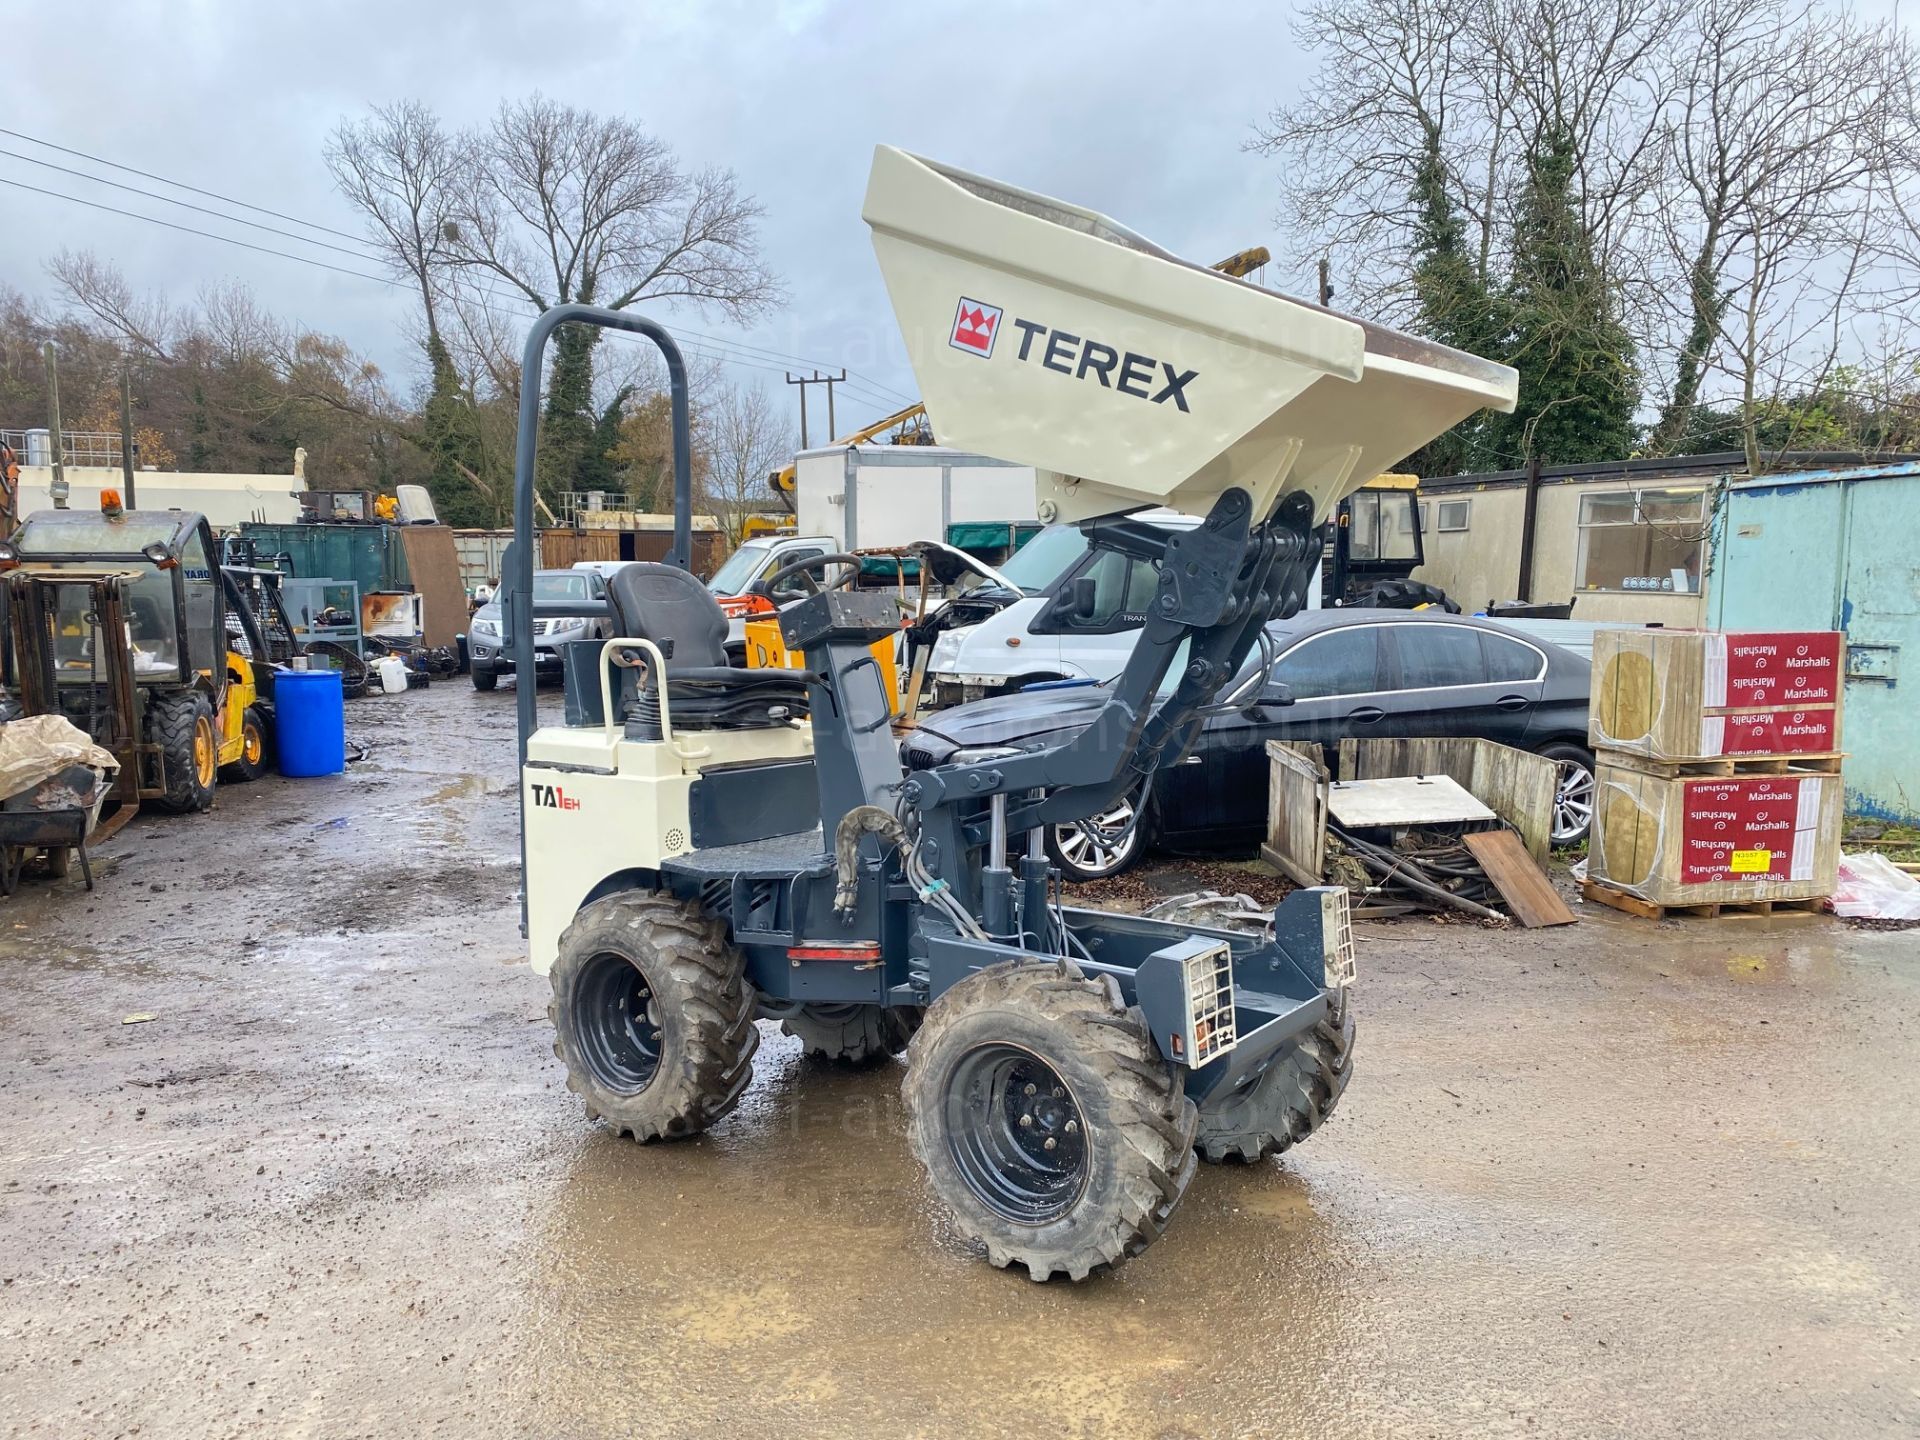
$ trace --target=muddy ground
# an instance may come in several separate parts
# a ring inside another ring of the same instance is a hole
[[[703,1140],[643,1150],[586,1122],[550,1053],[543,983],[523,966],[516,926],[511,697],[453,686],[350,706],[350,731],[374,749],[343,778],[225,788],[212,816],[143,819],[101,850],[98,893],[37,881],[0,906],[0,1435],[53,1437],[846,1435],[1883,1436],[1920,1434],[1920,935],[1852,932],[1830,921],[1645,923],[1589,909],[1578,927],[1533,934],[1413,921],[1362,929],[1358,1071],[1339,1114],[1296,1155],[1250,1170],[1202,1170],[1164,1241],[1118,1275],[1079,1287],[1036,1285],[973,1260],[934,1214],[902,1138],[897,1069],[851,1075],[805,1061],[769,1026],[748,1102]]]

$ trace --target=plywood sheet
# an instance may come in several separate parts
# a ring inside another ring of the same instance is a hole
[[[442,525],[418,526],[397,527],[411,585],[424,599],[423,634],[427,646],[451,646],[468,621],[467,597],[452,529]]]
[[[1534,859],[1528,854],[1517,835],[1507,829],[1468,833],[1461,838],[1520,923],[1528,929],[1573,923],[1577,920]]]
[[[1499,817],[1456,780],[1444,775],[1395,777],[1334,783],[1329,791],[1328,806],[1331,817],[1347,828],[1369,828],[1492,822]]]

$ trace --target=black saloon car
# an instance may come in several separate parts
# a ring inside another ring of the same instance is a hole
[[[1179,851],[1253,851],[1263,837],[1268,789],[1266,741],[1319,742],[1331,749],[1345,737],[1475,736],[1532,751],[1562,765],[1552,834],[1556,845],[1584,840],[1594,801],[1593,757],[1586,743],[1590,664],[1580,655],[1483,620],[1429,611],[1341,609],[1307,611],[1270,626],[1272,667],[1263,671],[1257,654],[1216,703],[1235,707],[1208,719],[1189,754],[1150,778],[1137,824],[1138,793],[1084,824],[1055,827],[1046,838],[1053,859],[1069,878],[1090,879],[1117,874],[1155,843]],[[918,770],[949,762],[966,752],[1058,742],[1087,725],[1104,700],[1101,685],[1063,681],[935,712],[902,742],[905,762]]]

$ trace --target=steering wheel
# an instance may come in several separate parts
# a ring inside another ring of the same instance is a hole
[[[862,561],[858,556],[845,553],[829,553],[800,559],[787,565],[749,586],[747,593],[770,599],[772,590],[784,580],[795,575],[800,577],[809,595],[822,593],[822,587],[809,572],[834,564],[848,567],[846,573],[825,587],[829,590],[849,588],[857,579]]]

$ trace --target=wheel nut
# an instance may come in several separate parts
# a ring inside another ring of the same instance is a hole
[[[1078,1133],[1079,1128],[1077,1121],[1069,1119],[1065,1124],[1063,1128],[1065,1133],[1070,1135]]]
[[[1065,1092],[1061,1087],[1054,1087],[1051,1092],[1053,1098],[1058,1099],[1064,1098]]]
[[[1031,1114],[1022,1114],[1019,1119],[1019,1125],[1023,1128],[1030,1128],[1034,1122]]]
[[[1024,1087],[1024,1094],[1031,1096],[1037,1094],[1037,1085],[1030,1083]]]
[[[1043,1148],[1047,1151],[1052,1151],[1057,1148],[1058,1140],[1052,1137],[1049,1137],[1044,1141]]]

